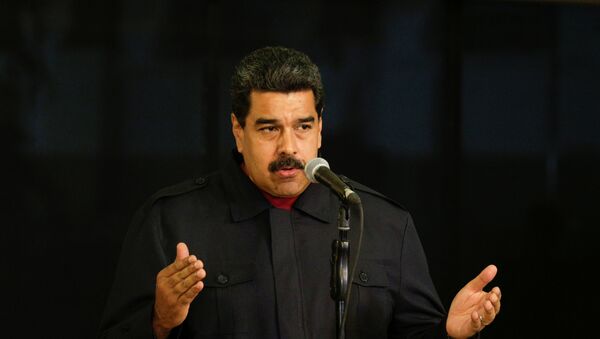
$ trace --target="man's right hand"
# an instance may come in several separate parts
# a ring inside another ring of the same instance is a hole
[[[157,276],[156,283],[155,302],[153,316],[153,330],[158,339],[166,338],[172,329],[179,325],[186,319],[189,309],[190,304],[204,287],[202,280],[206,275],[203,262],[194,255],[189,256],[188,246],[184,243],[177,243],[177,253],[175,261],[160,271]]]

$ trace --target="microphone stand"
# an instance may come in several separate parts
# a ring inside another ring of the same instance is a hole
[[[333,300],[337,302],[336,312],[337,330],[337,339],[345,339],[344,316],[346,309],[346,296],[348,291],[349,271],[349,259],[350,253],[349,249],[348,232],[350,229],[350,213],[347,204],[343,201],[339,209],[338,222],[339,239],[334,240],[332,244],[332,256],[331,260],[332,268],[331,286],[330,293]]]

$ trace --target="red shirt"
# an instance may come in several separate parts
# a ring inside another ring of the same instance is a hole
[[[277,208],[285,210],[290,211],[295,201],[297,200],[298,196],[292,197],[277,197],[273,196],[268,193],[261,190],[261,192],[265,197],[271,204],[273,206]]]

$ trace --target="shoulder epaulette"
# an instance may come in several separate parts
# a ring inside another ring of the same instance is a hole
[[[139,224],[144,218],[146,214],[159,199],[166,197],[176,196],[182,194],[198,189],[205,187],[208,183],[208,179],[205,177],[197,177],[199,178],[190,179],[174,185],[163,188],[157,191],[148,198],[145,202],[137,211],[134,216],[132,220],[133,225]]]
[[[196,178],[187,180],[177,184],[163,188],[159,190],[150,197],[150,201],[155,201],[163,197],[167,197],[174,196],[182,194],[198,189],[205,187],[208,183],[208,177],[198,177]]]
[[[407,208],[398,202],[379,192],[373,189],[355,181],[343,175],[339,175],[340,179],[348,185],[352,189],[365,192],[381,198],[406,211],[408,211]]]

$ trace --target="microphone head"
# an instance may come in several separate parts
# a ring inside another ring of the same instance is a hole
[[[317,157],[311,160],[305,165],[304,169],[306,177],[312,182],[314,183],[318,183],[317,179],[315,177],[315,173],[318,168],[323,166],[329,169],[330,168],[328,163],[325,159]]]

